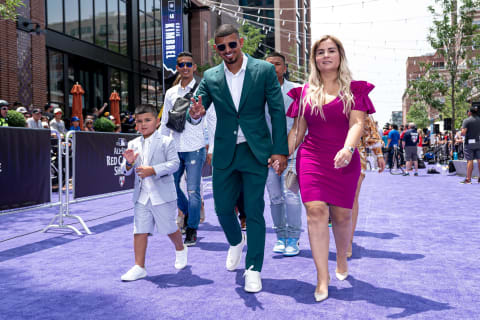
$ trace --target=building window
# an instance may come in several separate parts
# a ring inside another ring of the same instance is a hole
[[[111,74],[110,78],[111,88],[112,93],[114,89],[119,94],[120,98],[120,112],[128,111],[128,73],[115,68],[111,68]]]
[[[46,14],[48,22],[48,28],[99,46],[125,55],[128,53],[127,20],[127,0],[47,0],[47,10]]]
[[[93,0],[80,0],[80,38],[85,41],[92,43],[94,39],[93,30],[93,17],[94,19],[93,10]]]
[[[72,0],[68,2],[68,8],[65,9],[65,33],[70,36],[77,38],[79,38],[80,34],[79,5],[78,0]]]
[[[48,74],[49,96],[49,101],[56,103],[62,106],[64,105],[64,68],[63,53],[53,50],[48,50]]]
[[[119,49],[121,54],[126,55],[128,54],[127,29],[127,17],[126,0],[120,0],[119,3],[119,22],[120,26],[119,35],[120,33],[119,42]]]
[[[139,22],[140,60],[145,63],[156,66],[161,66],[162,57],[161,26],[161,0],[139,0]]]
[[[119,15],[118,0],[107,0],[108,23],[108,48],[113,51],[120,52],[119,45],[120,42],[119,37]]]
[[[63,33],[63,1],[61,0],[48,0],[47,3],[47,14],[48,28]]]
[[[107,17],[106,4],[105,0],[95,0],[95,44],[102,47],[107,47]]]
[[[141,104],[145,104],[149,103],[157,107],[159,111],[163,103],[163,90],[161,82],[156,80],[143,77],[141,83]]]

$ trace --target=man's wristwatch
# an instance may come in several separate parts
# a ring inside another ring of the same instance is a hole
[[[355,149],[354,147],[346,147],[348,146],[344,147],[344,149],[347,149],[352,155],[354,153]]]

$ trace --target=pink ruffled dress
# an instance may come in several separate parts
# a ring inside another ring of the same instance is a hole
[[[303,114],[308,125],[308,133],[298,150],[296,163],[300,190],[303,202],[318,201],[323,201],[331,205],[351,209],[353,205],[357,184],[361,169],[359,153],[356,149],[348,166],[338,169],[334,168],[334,158],[338,151],[343,148],[349,129],[349,120],[343,112],[343,103],[339,97],[323,106],[324,120],[318,112],[313,114],[310,104],[305,104]],[[350,86],[355,102],[351,109],[363,111],[369,114],[374,113],[375,109],[368,95],[374,86],[366,81],[352,81]],[[302,87],[291,89],[287,94],[294,100],[287,111],[287,116],[294,118],[298,116]],[[303,96],[307,93],[308,84],[306,84]]]

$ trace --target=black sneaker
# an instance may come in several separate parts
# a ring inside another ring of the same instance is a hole
[[[460,181],[461,184],[472,184],[471,180],[467,179],[462,180],[464,181]]]
[[[188,228],[187,226],[186,232],[186,236],[184,242],[185,245],[188,246],[192,246],[196,245],[197,237],[197,230],[192,228]]]

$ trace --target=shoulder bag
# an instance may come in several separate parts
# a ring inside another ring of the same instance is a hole
[[[196,80],[194,87],[183,97],[178,97],[175,102],[171,110],[168,111],[168,120],[166,126],[170,129],[180,133],[184,131],[185,127],[186,119],[186,113],[190,105],[191,99],[199,83],[200,82]]]

